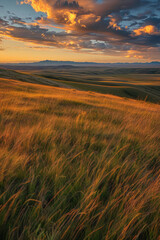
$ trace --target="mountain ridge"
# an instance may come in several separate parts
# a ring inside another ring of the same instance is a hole
[[[124,63],[119,62],[115,63],[106,63],[90,62],[84,62],[68,61],[60,61],[48,60],[44,60],[42,61],[26,63],[14,63],[0,64],[1,65],[14,65],[23,66],[21,65],[28,66],[33,66],[37,65],[41,66],[48,65],[46,66],[59,65],[80,65],[78,66],[84,65],[88,65],[105,66],[137,66],[137,65],[141,66],[145,65],[149,66],[156,65],[160,66],[160,62],[159,61],[155,61],[142,63],[139,62],[129,63],[128,62]]]

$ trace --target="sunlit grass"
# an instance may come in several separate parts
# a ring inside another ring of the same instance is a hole
[[[72,239],[103,240],[158,239],[160,232],[160,111],[160,105],[153,104],[140,101],[125,99],[110,95],[106,95],[90,92],[82,92],[75,90],[50,87],[0,79],[0,86],[0,222],[0,239]]]

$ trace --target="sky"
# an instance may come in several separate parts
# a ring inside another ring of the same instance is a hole
[[[49,60],[87,62],[102,62],[106,63],[125,62],[143,62],[160,61],[160,0],[67,0],[0,0],[0,63],[23,62],[32,62],[36,61]]]

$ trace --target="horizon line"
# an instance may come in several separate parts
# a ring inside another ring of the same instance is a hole
[[[26,61],[16,62],[0,62],[0,65],[15,64],[30,64],[46,62],[46,63],[49,62],[62,62],[75,63],[82,64],[80,63],[84,64],[82,63],[89,64],[141,64],[160,63],[160,60],[147,62],[99,62],[85,61],[81,61],[65,60],[51,60],[45,59],[47,60],[34,61],[30,61],[24,62]]]

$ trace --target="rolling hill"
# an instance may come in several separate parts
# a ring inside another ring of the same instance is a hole
[[[142,68],[128,69],[120,68],[92,67],[84,67],[61,66],[57,67],[47,68],[41,69],[39,66],[34,69],[24,69],[12,70],[1,68],[0,71],[0,78],[4,77],[5,78],[17,80],[25,82],[61,87],[78,89],[79,90],[97,92],[105,94],[110,94],[122,97],[137,99],[148,101],[156,103],[160,103],[160,69],[156,68],[150,68],[146,69]]]

